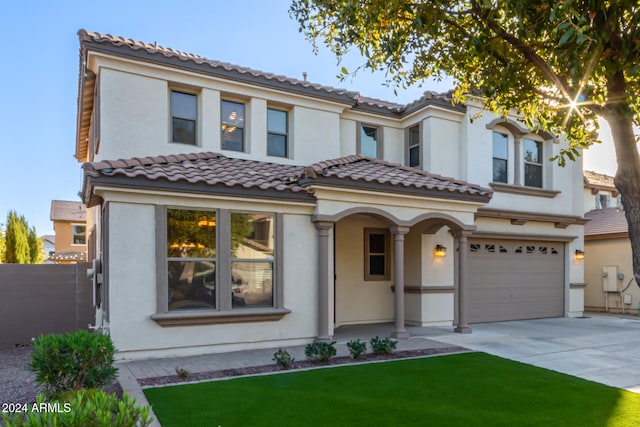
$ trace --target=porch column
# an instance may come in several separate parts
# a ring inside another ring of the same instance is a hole
[[[390,229],[394,237],[394,280],[395,292],[394,296],[395,316],[395,330],[392,334],[392,338],[403,339],[410,337],[405,328],[404,290],[404,235],[409,232],[409,227],[395,226]]]
[[[317,341],[331,341],[331,337],[329,334],[329,314],[330,310],[329,303],[329,296],[330,284],[328,271],[329,269],[329,240],[330,230],[334,227],[334,222],[322,221],[316,221],[314,224],[318,231],[318,323],[318,332]]]
[[[454,234],[458,239],[458,322],[454,331],[458,333],[472,333],[471,329],[467,324],[468,307],[467,270],[467,246],[468,244],[467,237],[471,233],[467,231],[459,231]]]

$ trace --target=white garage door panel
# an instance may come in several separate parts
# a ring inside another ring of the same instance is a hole
[[[470,323],[564,316],[564,247],[562,243],[552,242],[531,242],[488,240],[471,240],[469,246],[469,319]]]

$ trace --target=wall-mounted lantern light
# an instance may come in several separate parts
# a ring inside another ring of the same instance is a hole
[[[446,247],[440,244],[437,244],[434,250],[434,256],[437,257],[446,257]]]
[[[575,258],[577,261],[582,260],[584,259],[585,255],[584,251],[582,250],[576,249],[575,252]]]

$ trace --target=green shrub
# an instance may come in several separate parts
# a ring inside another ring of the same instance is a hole
[[[370,343],[372,350],[374,354],[389,354],[393,352],[397,345],[397,342],[387,337],[383,339],[377,336],[370,339]]]
[[[366,342],[359,340],[361,339],[357,339],[348,342],[347,345],[349,352],[351,358],[355,360],[359,358],[362,354],[366,352]]]
[[[49,397],[55,397],[67,392],[81,389],[100,388],[110,383],[117,373],[117,369],[113,367],[113,359],[115,350],[112,341],[108,335],[81,330],[71,333],[42,335],[35,340],[33,345],[32,358],[29,368],[36,376],[36,380],[43,385],[45,394]]]
[[[326,342],[314,342],[314,343],[307,345],[305,349],[305,354],[308,360],[315,362],[326,362],[332,357],[336,355],[335,342],[328,343]]]
[[[36,403],[26,406],[25,411],[11,414],[5,413],[3,417],[6,427],[47,427],[52,426],[75,427],[145,427],[151,425],[152,419],[149,415],[149,408],[136,405],[135,399],[129,398],[126,393],[121,400],[115,394],[107,394],[101,390],[92,389],[65,393],[60,400],[47,402],[42,394],[38,396]]]
[[[281,347],[278,351],[274,353],[274,357],[275,358],[271,359],[275,361],[277,366],[285,368],[288,368],[295,360],[287,351],[282,349]]]

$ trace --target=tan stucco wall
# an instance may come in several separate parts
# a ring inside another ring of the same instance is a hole
[[[391,322],[394,318],[394,302],[391,288],[393,275],[388,281],[364,281],[364,228],[389,228],[385,223],[365,215],[354,215],[339,221],[336,225],[336,257],[335,264],[336,274],[335,297],[336,311],[335,316],[336,326],[350,324],[384,322]],[[395,267],[391,258],[390,271]],[[393,253],[393,248],[390,244],[390,252]]]
[[[631,247],[628,239],[609,239],[605,240],[591,240],[585,242],[585,280],[587,284],[585,291],[585,310],[605,311],[605,294],[603,290],[603,280],[602,273],[605,266],[617,267],[617,272],[624,275],[623,280],[616,280],[618,290],[625,288],[633,277]],[[640,301],[640,289],[634,281],[622,295],[630,295],[632,299],[631,304],[624,304],[618,293],[608,293],[608,311],[619,312],[624,308],[637,315],[637,308]]]
[[[317,335],[317,248],[315,244],[316,231],[309,219],[309,215],[285,214],[283,219],[284,235],[284,306],[292,311],[279,321],[223,324],[198,326],[161,327],[149,317],[156,312],[157,295],[155,263],[156,259],[155,205],[140,203],[110,202],[109,233],[110,249],[109,253],[110,271],[109,283],[110,315],[110,333],[119,352],[119,358],[136,358],[154,356],[168,356],[239,350],[309,342]],[[263,204],[220,201],[206,201],[153,198],[159,203],[186,207],[193,206],[243,209],[254,212],[259,207],[266,212],[282,211],[281,207]]]
[[[55,244],[55,251],[58,252],[83,251],[86,251],[86,245],[73,245],[73,225],[84,225],[84,223],[78,223],[66,222],[54,221],[54,232],[56,237]]]

